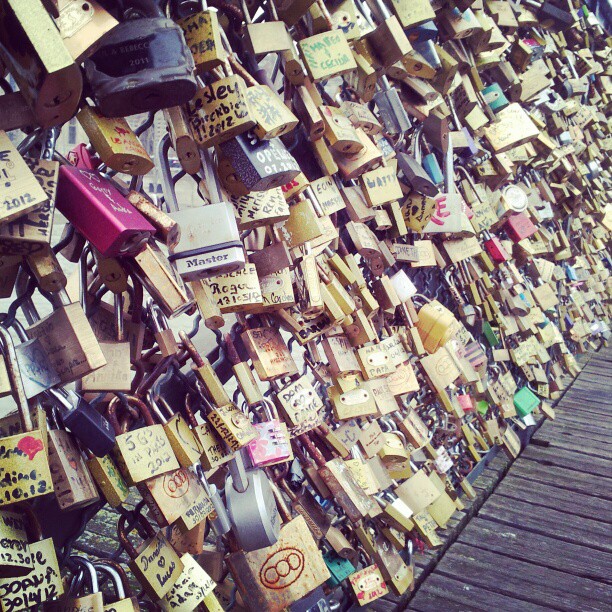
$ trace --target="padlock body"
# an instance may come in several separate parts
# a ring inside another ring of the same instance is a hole
[[[109,181],[95,172],[66,166],[61,166],[56,206],[70,221],[100,252],[105,258],[122,255],[134,255],[140,251],[155,229]]]
[[[186,44],[181,28],[168,18],[155,17],[129,20],[121,23],[104,38],[99,48],[85,63],[85,73],[94,93],[97,106],[103,114],[109,117],[121,117],[146,112],[151,112],[187,103],[195,94],[197,87],[193,73],[194,65],[193,58]]]
[[[233,206],[226,201],[201,207],[181,210],[170,215],[179,225],[181,229],[179,242],[170,251],[169,260],[173,262],[178,272],[184,280],[191,281],[239,271],[245,267],[245,255],[238,231]]]

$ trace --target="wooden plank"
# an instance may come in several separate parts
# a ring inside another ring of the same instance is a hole
[[[552,428],[547,426],[547,431],[550,430],[551,434],[560,437],[564,437],[571,438],[569,437],[583,438],[593,440],[600,444],[604,444],[608,445],[612,444],[612,439],[611,437],[599,432],[588,432],[575,430],[575,428],[557,421],[556,420]]]
[[[556,538],[528,531],[518,527],[502,524],[484,517],[476,517],[462,533],[453,548],[461,543],[468,544],[485,552],[492,552],[509,557],[509,561],[499,561],[501,565],[511,566],[516,561],[523,561],[566,574],[565,580],[570,583],[580,583],[582,580],[572,580],[569,575],[596,581],[612,593],[612,579],[609,568],[612,561],[612,554],[572,543],[562,541]],[[542,571],[539,578],[545,578],[548,572]]]
[[[479,512],[479,517],[511,526],[518,526],[522,530],[540,534],[571,543],[577,543],[585,547],[604,552],[612,553],[612,531],[609,524],[578,516],[554,509],[546,509],[518,499],[510,499],[501,496],[496,493],[483,505]]]
[[[582,396],[582,393],[577,393],[567,398],[561,403],[559,405],[557,409],[566,414],[579,413],[583,413],[588,415],[593,414],[601,414],[602,416],[606,416],[610,415],[608,400],[605,400],[601,402],[595,402],[591,399]]]
[[[540,446],[553,449],[560,448],[577,453],[581,453],[584,455],[591,455],[595,457],[607,457],[612,451],[610,444],[606,444],[595,442],[590,438],[578,438],[574,436],[553,435],[556,433],[550,429],[544,431],[540,430],[530,441],[535,446]]]
[[[596,444],[587,438],[576,439],[576,438],[565,439],[560,441],[546,436],[539,436],[531,440],[531,445],[548,449],[554,452],[559,449],[563,449],[570,452],[577,453],[587,456],[599,458],[603,457],[610,453],[610,447],[603,447]]]
[[[587,579],[575,581],[568,574],[550,569],[545,570],[536,564],[525,562],[461,543],[456,543],[452,550],[447,553],[436,570],[436,574],[453,578],[460,577],[463,582],[538,605],[568,612],[595,610],[602,610],[602,604],[609,602],[612,591],[609,586]]]
[[[611,469],[612,463],[609,458],[605,458],[594,456],[589,456],[561,448],[546,448],[530,445],[521,453],[520,461],[535,461],[547,466],[554,465],[571,470],[597,475],[607,478],[612,479]]]
[[[612,424],[610,424],[606,417],[601,417],[598,415],[580,413],[576,411],[567,410],[565,411],[559,411],[559,415],[556,415],[555,422],[557,421],[570,423],[580,430],[584,424],[584,426],[594,426],[599,431],[612,432]]]
[[[612,500],[612,492],[610,489],[609,479],[573,471],[555,466],[542,466],[535,462],[516,462],[507,478],[518,476],[523,478],[549,484],[555,485],[561,488],[572,490],[585,494],[600,497],[608,500]]]
[[[559,511],[571,513],[575,515],[612,524],[612,511],[608,502],[600,498],[582,494],[548,485],[513,477],[504,479],[495,491],[495,495],[507,497],[514,499],[520,499],[543,508],[553,508]]]
[[[466,583],[462,580],[440,575],[433,573],[410,602],[408,609],[424,612],[463,612],[467,610],[482,611],[487,612],[491,610],[510,612],[525,612],[549,610],[549,609],[532,603],[490,591],[484,588]]]

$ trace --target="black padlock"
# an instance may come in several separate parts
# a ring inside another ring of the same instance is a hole
[[[63,423],[78,440],[96,456],[103,457],[111,451],[115,444],[115,434],[109,422],[89,403],[82,397],[73,391],[61,389],[51,389],[45,393],[54,399],[59,408],[59,413]]]
[[[184,104],[193,97],[197,89],[194,73],[194,62],[181,28],[167,17],[154,0],[126,0],[124,4],[123,21],[107,34],[102,41],[99,48],[84,64],[86,76],[90,84],[98,109],[108,117],[126,116],[146,112],[151,112]]]
[[[261,140],[250,131],[218,145],[219,159],[219,177],[230,193],[237,196],[245,195],[252,191],[264,191],[288,184],[302,171],[294,158],[279,139]]]

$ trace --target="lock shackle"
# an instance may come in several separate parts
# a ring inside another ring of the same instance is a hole
[[[96,571],[106,574],[111,580],[115,591],[116,599],[119,600],[126,598],[126,593],[129,589],[129,583],[127,579],[127,575],[124,569],[120,565],[110,561],[103,562],[99,562],[93,563]]]
[[[147,392],[146,399],[152,411],[160,422],[165,426],[174,415],[164,398],[160,396],[158,390],[154,390],[155,386]],[[166,414],[163,413],[162,406],[166,413]]]
[[[163,8],[167,4],[167,0],[119,0],[123,19],[125,20],[141,18],[165,18],[166,16]]]
[[[135,559],[138,554],[136,549],[128,538],[128,534],[138,526],[142,527],[148,539],[155,537],[156,533],[155,529],[147,519],[142,514],[138,513],[136,517],[136,521],[131,529],[127,531],[128,514],[123,514],[119,519],[117,529],[118,539],[131,559]]]
[[[169,213],[178,212],[180,209],[176,193],[175,184],[175,180],[172,175],[170,165],[169,152],[172,145],[172,141],[169,133],[166,133],[158,143],[157,154],[158,167],[160,168],[162,177],[162,188],[165,206]],[[180,173],[176,176],[180,178]]]
[[[128,404],[134,405],[144,419],[146,426],[151,426],[156,424],[150,411],[145,402],[135,395],[129,394],[118,394],[116,391],[114,396],[109,403],[107,410],[109,413],[114,409],[116,412],[116,406],[125,398]]]
[[[320,451],[307,433],[297,436],[300,441],[306,448],[313,459],[315,463],[318,467],[323,467],[326,463],[326,461],[321,451]]]
[[[78,596],[82,588],[84,582],[85,576],[85,570],[83,566],[76,564],[76,567],[69,584],[68,589],[68,594],[74,597]]]
[[[99,585],[95,566],[90,560],[85,557],[78,555],[71,555],[69,559],[85,570],[85,576],[87,579],[88,584],[91,593],[95,593],[99,592]]]

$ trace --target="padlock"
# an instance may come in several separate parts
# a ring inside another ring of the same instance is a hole
[[[188,105],[188,115],[193,136],[200,147],[205,148],[227,141],[255,126],[255,119],[249,107],[246,95],[246,84],[243,78],[239,75],[230,74],[229,76],[213,82],[207,86],[199,89]]]
[[[296,161],[279,139],[259,140],[253,131],[248,131],[220,144],[218,148],[219,157],[218,166],[218,173],[223,184],[232,195],[243,196],[252,191],[264,191],[285,185],[291,182],[301,171]]]
[[[213,580],[190,554],[186,553],[181,556],[184,567],[182,572],[170,591],[160,600],[160,604],[163,610],[169,611],[174,610],[181,612],[186,612],[194,609],[201,604],[210,610],[209,597],[215,597],[213,593],[216,584]]]
[[[3,439],[6,450],[0,466],[0,472],[5,478],[0,497],[0,505],[7,505],[51,492],[53,488],[46,447],[46,441],[42,428],[34,429],[30,415],[28,402],[24,389],[13,342],[10,334],[6,328],[0,326],[0,334],[3,346],[3,353],[11,384],[11,390],[16,402],[19,411],[22,433]],[[20,477],[6,481],[6,474],[16,470]]]
[[[144,112],[151,112],[187,103],[195,95],[197,87],[194,75],[194,62],[180,27],[171,20],[166,18],[164,11],[152,0],[144,0],[123,10],[123,21],[109,32],[100,43],[97,51],[85,60],[84,66],[87,79],[93,91],[93,96],[101,113],[109,117],[122,117]]]
[[[194,13],[184,15],[179,13],[176,23],[182,28],[186,42],[192,54],[197,74],[202,74],[224,63],[227,58],[227,54],[223,46],[217,12],[206,9],[200,11],[206,4],[201,2]]]
[[[134,396],[129,395],[125,398],[129,405],[135,406],[144,420],[145,426],[128,432],[123,432],[117,416],[117,409],[120,399],[117,395],[112,399],[107,408],[108,418],[115,431],[116,437],[116,445],[113,451],[114,458],[128,484],[135,484],[152,477],[179,469],[179,464],[162,425],[156,424],[146,403]]]
[[[273,20],[254,23],[249,14],[247,3],[243,3],[244,16],[246,23],[244,43],[249,53],[255,56],[263,56],[269,53],[281,53],[289,50],[293,48],[293,42],[289,33],[286,25],[283,21],[279,21],[277,15]]]
[[[29,544],[28,529],[28,514],[15,508],[11,510],[0,510],[0,578],[9,578],[20,577],[28,574],[33,570],[34,564]]]
[[[280,529],[280,523],[279,514],[269,481],[262,469],[246,471],[240,450],[230,461],[228,465],[230,472],[226,480],[225,489],[227,510],[232,524],[232,530],[241,548],[248,552],[270,546],[276,543],[279,537]]]
[[[126,572],[120,564],[113,561],[95,562],[94,565],[96,571],[109,577],[114,591],[114,601],[104,603],[104,612],[110,612],[112,608],[118,612],[140,612],[140,606],[137,599],[132,593]]]
[[[104,36],[119,23],[100,3],[94,0],[79,4],[73,0],[61,0],[57,3],[58,17],[54,16],[63,41],[67,49],[76,62],[80,63],[87,57],[95,52]]]
[[[0,578],[0,589],[2,593],[0,604],[3,612],[7,612],[11,609],[20,612],[29,608],[28,603],[31,598],[35,598],[42,603],[44,603],[62,595],[64,591],[64,585],[57,557],[53,539],[49,538],[43,539],[41,526],[31,508],[23,503],[22,507],[28,517],[28,526],[31,534],[29,547],[33,559],[34,567],[25,577]],[[30,581],[32,580],[39,584],[45,583],[45,588],[41,589]]]
[[[59,177],[56,206],[70,221],[80,233],[92,243],[103,256],[134,255],[141,251],[149,237],[156,229],[139,213],[108,179],[95,172],[62,165],[59,172]]]
[[[272,327],[259,327],[248,329],[241,334],[241,338],[252,360],[258,377],[263,381],[274,380],[281,377],[290,376],[298,373],[297,367],[287,347],[278,330]]]
[[[99,496],[93,480],[77,442],[73,436],[60,426],[58,418],[54,415],[52,409],[52,415],[56,427],[47,429],[48,439],[49,465],[55,494],[60,508],[64,510],[77,509],[98,502]]]
[[[184,417],[178,412],[173,414],[169,407],[167,402],[150,391],[147,396],[148,402],[162,424],[174,453],[180,465],[184,468],[188,468],[199,462],[202,451],[202,447],[200,443]]]
[[[257,137],[263,140],[279,137],[293,130],[298,125],[298,119],[287,107],[280,98],[269,86],[264,84],[260,85],[253,85],[247,88],[246,93],[247,101],[251,112],[253,113],[256,123],[253,131]]]
[[[84,106],[77,115],[77,119],[90,141],[93,148],[103,163],[115,171],[133,175],[143,175],[148,173],[154,166],[153,162],[144,148],[138,137],[123,117],[110,118],[104,117],[94,106]]]
[[[235,272],[242,269],[245,263],[244,249],[240,241],[232,204],[222,201],[208,152],[203,155],[205,174],[210,195],[211,203],[202,207],[179,209],[169,164],[168,153],[170,142],[169,136],[165,136],[160,142],[159,155],[162,171],[165,200],[171,217],[181,229],[177,243],[170,246],[169,260],[175,265],[178,272],[184,280],[192,281],[213,276]]]
[[[82,94],[82,78],[80,69],[70,55],[52,18],[39,0],[8,0],[2,9],[2,27],[0,31],[0,58],[3,64],[9,68],[27,104],[31,108],[37,123],[45,128],[65,123],[76,113]],[[24,55],[24,49],[29,49],[28,53]]]
[[[3,158],[0,162],[0,196],[2,203],[2,207],[0,211],[0,219],[4,222],[13,221],[19,217],[32,212],[42,205],[48,202],[48,197],[44,189],[17,150],[4,132],[0,132],[0,146],[4,152]]]
[[[254,607],[258,607],[275,612],[279,612],[327,580],[330,574],[302,516],[292,519],[288,512],[284,517],[284,523],[275,543],[259,550],[232,552],[228,557],[228,565],[241,594]],[[289,569],[285,575],[284,567]],[[304,573],[306,567],[311,569]]]
[[[143,529],[147,539],[139,548],[139,553],[128,539],[127,519],[125,515],[120,517],[117,528],[119,540],[130,558],[128,565],[147,594],[153,601],[157,601],[167,594],[178,580],[184,568],[184,564],[179,556],[169,543],[161,531],[157,532],[144,516],[138,514],[136,524]]]
[[[253,424],[258,433],[259,437],[251,441],[246,447],[251,464],[258,469],[281,462],[289,460],[292,454],[287,434],[286,427],[283,430],[283,424],[279,419],[273,404],[265,399],[263,403],[263,408],[266,420]]]

